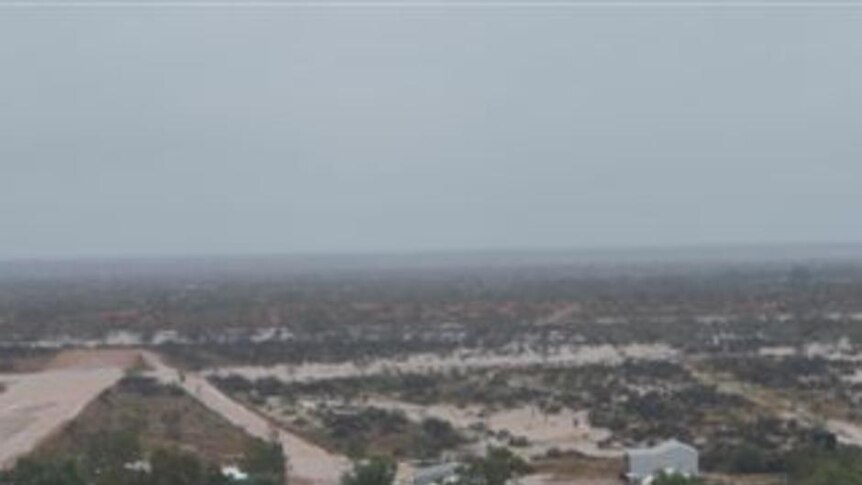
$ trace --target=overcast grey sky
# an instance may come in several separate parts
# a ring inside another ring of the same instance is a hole
[[[862,9],[519,9],[486,7],[406,9],[0,9],[0,258],[63,255],[411,251],[428,249],[578,247],[862,240]]]

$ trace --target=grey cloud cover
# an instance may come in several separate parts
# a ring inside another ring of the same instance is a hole
[[[0,258],[61,255],[395,251],[437,249],[705,244],[728,242],[862,241],[858,212],[862,204],[862,9],[632,9],[511,9],[486,7],[451,9],[0,9]]]

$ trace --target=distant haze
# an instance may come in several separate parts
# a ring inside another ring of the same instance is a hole
[[[478,8],[36,9],[0,7],[0,259],[56,256],[406,252],[481,249],[635,247],[862,241],[862,8],[750,9],[536,9]]]

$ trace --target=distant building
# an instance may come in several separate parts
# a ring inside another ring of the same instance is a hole
[[[232,480],[233,481],[245,481],[249,478],[248,474],[242,471],[239,467],[231,465],[222,467],[221,472],[223,476]]]
[[[663,472],[680,474],[693,477],[699,473],[699,455],[697,450],[691,446],[675,440],[669,440],[654,447],[648,448],[630,449],[626,451],[626,463],[627,471],[626,476],[631,482],[642,483]]]
[[[443,485],[451,482],[457,478],[458,471],[460,467],[460,463],[445,463],[421,469],[416,471],[413,480],[413,485]]]
[[[139,472],[143,473],[147,473],[151,472],[152,468],[150,462],[143,460],[137,460],[137,461],[126,463],[124,464],[124,468],[129,471]]]

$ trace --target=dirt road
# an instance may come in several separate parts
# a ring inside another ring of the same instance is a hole
[[[80,365],[74,364],[69,366],[35,373],[0,375],[0,380],[7,388],[0,396],[0,467],[6,468],[12,466],[17,459],[33,450],[38,444],[80,413],[82,409],[103,391],[113,385],[122,377],[124,366],[116,362],[111,363],[85,362]]]
[[[13,465],[16,459],[30,452],[40,443],[75,417],[102,392],[117,383],[122,377],[125,371],[140,355],[153,370],[153,374],[161,381],[178,384],[203,404],[253,436],[265,439],[275,438],[281,443],[289,457],[292,483],[329,485],[338,483],[341,475],[349,466],[348,460],[309,443],[296,436],[274,427],[265,419],[222,393],[204,378],[195,374],[181,375],[179,371],[166,365],[158,355],[145,351],[94,351],[64,351],[41,372],[0,375],[0,380],[6,388],[0,395],[0,466],[5,468]]]
[[[263,439],[277,439],[282,445],[289,460],[291,483],[298,484],[333,485],[338,483],[343,472],[348,469],[350,462],[344,457],[333,454],[292,434],[277,428],[268,420],[225,395],[202,376],[192,373],[183,374],[168,365],[156,354],[149,352],[143,352],[144,359],[153,370],[153,374],[162,382],[177,384],[185,389],[187,393],[215,412],[253,436]]]

